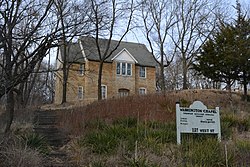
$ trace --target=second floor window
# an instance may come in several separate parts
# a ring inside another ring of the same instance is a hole
[[[127,66],[127,75],[131,76],[132,69],[131,68],[131,64],[128,63]]]
[[[130,63],[121,62],[117,62],[116,67],[116,73],[117,75],[121,75],[126,76],[126,75],[128,76],[132,76],[132,64]]]
[[[140,66],[139,75],[141,78],[146,78],[146,67],[144,67]]]
[[[79,69],[79,75],[83,75],[84,73],[84,64],[80,64]]]

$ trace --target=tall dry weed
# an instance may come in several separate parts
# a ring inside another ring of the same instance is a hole
[[[23,143],[17,138],[14,136],[8,136],[3,140],[1,141],[0,152],[0,166],[13,167],[34,167],[34,166],[38,167],[42,167],[45,165],[43,156],[36,150],[31,148],[27,145]]]
[[[120,118],[136,118],[140,121],[154,120],[164,122],[175,121],[175,103],[180,102],[182,106],[189,106],[193,101],[198,100],[202,101],[208,108],[214,108],[218,106],[222,112],[229,112],[229,113],[237,111],[236,113],[240,113],[244,111],[248,112],[250,105],[243,102],[242,103],[240,94],[234,93],[231,96],[227,91],[209,90],[184,90],[182,91],[171,91],[166,93],[165,95],[161,94],[154,94],[142,96],[130,96],[125,98],[115,99],[111,99],[93,102],[94,103],[84,106],[79,106],[68,109],[58,110],[61,116],[60,119],[60,126],[73,135],[78,135],[84,133],[84,132],[88,126],[88,122],[95,120],[103,121],[107,123]],[[231,102],[234,105],[230,105]],[[249,105],[249,108],[246,106]]]
[[[143,122],[147,120],[155,120],[163,122],[168,121],[175,121],[175,105],[176,99],[170,96],[169,97],[156,94],[153,95],[141,96],[132,96],[124,98],[118,99],[113,99],[98,101],[86,106],[73,108],[74,109],[63,110],[59,111],[61,116],[60,119],[60,126],[64,128],[67,131],[76,135],[80,135],[78,134],[84,133],[85,129],[88,125],[88,122],[95,120],[103,121],[106,123],[110,123],[117,119],[124,118],[136,118]]]

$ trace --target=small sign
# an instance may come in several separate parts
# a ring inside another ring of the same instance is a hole
[[[176,115],[177,135],[177,144],[181,144],[181,133],[194,133],[213,134],[217,134],[220,142],[221,138],[221,132],[220,123],[219,106],[214,109],[207,109],[207,105],[206,107],[201,101],[195,101],[191,104],[189,108],[180,107],[180,104],[176,103]]]

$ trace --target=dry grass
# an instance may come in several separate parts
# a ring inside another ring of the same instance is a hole
[[[198,100],[202,101],[209,108],[214,108],[219,106],[222,113],[232,113],[240,115],[241,117],[249,115],[250,111],[250,105],[245,103],[241,99],[241,95],[237,93],[232,93],[231,96],[228,92],[224,91],[214,90],[184,90],[182,91],[175,91],[167,92],[165,96],[161,94],[154,94],[143,96],[132,96],[124,98],[118,99],[113,99],[98,101],[86,106],[76,107],[72,107],[65,109],[58,109],[57,112],[59,112],[61,116],[61,122],[60,126],[73,135],[78,135],[84,133],[89,122],[95,120],[103,121],[107,123],[117,119],[130,117],[131,118],[137,118],[141,121],[145,121],[147,120],[164,122],[175,121],[175,103],[180,102],[184,106],[189,106],[193,101]]]
[[[114,99],[99,101],[86,106],[80,107],[64,110],[59,110],[61,117],[61,126],[68,131],[75,134],[81,134],[84,130],[89,122],[98,120],[103,121],[106,123],[111,122],[118,119],[125,118],[137,118],[141,121],[149,120],[166,121],[175,121],[175,115],[174,110],[176,99],[169,96],[167,97],[155,94],[156,95],[140,96],[142,97],[137,96],[133,96],[125,98],[118,99]]]
[[[0,146],[0,166],[17,167],[32,167],[36,166],[37,167],[41,167],[45,165],[43,156],[37,150],[33,149],[32,149],[26,145],[25,145],[20,141],[21,140],[15,137],[17,136],[5,136],[5,139],[1,141]]]
[[[240,139],[245,141],[250,139],[248,135],[242,135],[250,132],[243,127],[243,133],[237,130],[242,128],[241,124],[249,128],[250,104],[245,102],[241,101],[241,94],[235,92],[231,94],[225,91],[213,90],[184,90],[182,91],[175,91],[167,92],[165,96],[161,94],[154,94],[143,96],[134,96],[118,99],[113,99],[98,101],[86,106],[64,106],[60,110],[58,105],[56,110],[60,116],[60,122],[59,126],[69,133],[72,138],[71,142],[66,146],[69,156],[73,164],[77,166],[136,166],[146,164],[146,166],[179,166],[191,164],[201,164],[204,162],[197,159],[198,156],[207,156],[206,151],[201,155],[199,148],[203,148],[204,143],[190,148],[185,153],[185,148],[180,147],[175,145],[175,140],[165,143],[159,138],[143,138],[143,140],[138,142],[138,147],[137,158],[135,154],[134,144],[126,144],[129,140],[120,140],[124,137],[117,137],[118,142],[113,151],[109,153],[98,153],[92,150],[93,148],[77,142],[83,137],[85,143],[88,136],[96,132],[97,136],[102,137],[102,141],[93,136],[92,140],[97,144],[101,142],[100,149],[104,146],[106,141],[113,140],[116,135],[120,134],[120,131],[124,132],[124,129],[115,126],[117,121],[126,120],[135,120],[134,129],[138,128],[138,124],[143,127],[136,133],[136,129],[131,136],[138,136],[138,134],[144,134],[144,127],[147,127],[147,131],[153,128],[153,132],[156,133],[155,127],[148,127],[150,123],[154,122],[168,124],[174,124],[175,120],[175,106],[176,102],[180,102],[182,106],[189,106],[193,101],[198,100],[202,101],[208,108],[215,108],[219,105],[223,122],[222,125],[224,139],[220,146],[222,148],[212,146],[210,152],[213,153],[215,148],[221,155],[214,155],[220,163],[224,165],[225,161],[224,156],[224,147],[223,142],[231,141],[232,145],[228,146],[230,150],[229,155],[233,158],[229,160],[230,164],[236,164],[240,162],[239,156],[243,158],[246,165],[248,162],[249,154],[244,152],[246,147],[246,142],[241,144],[243,149],[237,151],[235,141]],[[175,130],[166,130],[165,126],[159,129],[175,135]],[[189,157],[190,163],[183,156],[184,153]],[[132,150],[128,150],[128,145],[133,146]],[[108,126],[111,131],[106,133]],[[130,128],[128,123],[125,130]],[[196,153],[194,157],[188,155]],[[158,135],[163,136],[163,131]],[[228,132],[228,139],[226,135]]]
[[[14,113],[14,118],[11,127],[11,131],[13,132],[17,132],[32,131],[33,125],[34,111],[37,110],[37,107],[29,106],[31,107],[23,108],[16,107]],[[0,134],[5,128],[6,124],[6,116],[5,109],[0,107],[0,129],[1,127]]]

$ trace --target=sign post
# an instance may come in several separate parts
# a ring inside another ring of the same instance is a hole
[[[219,142],[220,140],[221,142],[221,132],[220,123],[219,106],[214,109],[207,109],[207,105],[206,107],[201,101],[194,101],[189,107],[189,108],[180,107],[180,103],[176,103],[176,117],[177,137],[177,144],[181,144],[181,133],[194,133],[213,134],[217,134]]]

